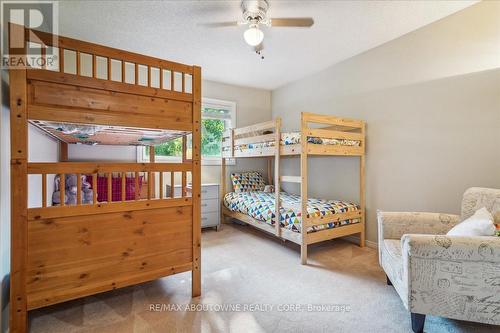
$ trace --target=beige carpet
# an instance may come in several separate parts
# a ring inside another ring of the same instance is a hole
[[[225,225],[222,231],[207,230],[203,232],[202,270],[203,274],[203,297],[192,300],[190,296],[190,273],[179,274],[159,280],[30,312],[30,332],[121,332],[341,332],[411,332],[409,317],[394,289],[385,283],[385,276],[378,265],[377,253],[374,249],[362,248],[342,240],[334,240],[310,247],[310,258],[308,267],[300,265],[298,247],[293,244],[284,244],[249,227],[234,225]],[[498,332],[498,327],[462,322],[434,317],[427,317],[425,332]],[[172,304],[178,304],[181,308],[190,303],[204,305],[210,311],[152,311],[151,304],[164,304],[172,310]],[[308,304],[322,306],[323,312],[309,311]],[[232,311],[225,311],[216,305],[232,306]],[[249,311],[243,311],[252,304],[256,307]]]

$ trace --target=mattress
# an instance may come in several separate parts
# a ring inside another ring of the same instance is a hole
[[[308,143],[314,144],[331,145],[356,146],[360,146],[360,141],[356,140],[338,139],[334,139],[315,137],[308,137]],[[301,136],[300,132],[282,132],[280,144],[283,145],[291,145],[300,144],[301,140]],[[275,147],[275,141],[268,141],[266,142],[237,145],[234,147],[235,151],[243,151],[251,149],[270,147]],[[226,147],[224,150],[228,150],[230,148]]]
[[[272,225],[274,225],[275,209],[275,194],[273,193],[258,191],[252,191],[248,192],[231,192],[226,194],[224,198],[224,204],[229,210],[245,214],[259,221]],[[282,203],[280,210],[280,226],[294,232],[300,232],[301,228],[300,196],[281,191],[280,196]],[[307,210],[309,217],[316,217],[359,210],[359,206],[353,203],[335,200],[329,200],[309,198]],[[338,222],[333,222],[322,225],[309,227],[307,231],[308,233],[355,223],[359,223],[360,219],[352,219]]]
[[[72,144],[97,145],[118,145],[141,146],[152,146],[161,144],[181,137],[190,133],[183,131],[159,129],[151,129],[127,127],[89,124],[79,124],[55,122],[48,121],[30,120],[30,124],[36,126],[50,135],[59,139],[60,141]]]

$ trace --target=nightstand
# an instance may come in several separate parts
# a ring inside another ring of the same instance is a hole
[[[201,222],[202,228],[207,227],[215,227],[217,231],[220,229],[220,209],[219,188],[219,184],[202,184],[201,189]]]
[[[211,227],[215,227],[217,231],[220,229],[220,209],[219,188],[219,184],[202,184],[201,189],[201,228]],[[174,196],[181,196],[181,185],[174,185]],[[166,184],[166,193],[170,193],[170,186]]]

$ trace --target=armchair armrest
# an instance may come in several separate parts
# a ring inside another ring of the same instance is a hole
[[[408,308],[411,312],[500,325],[500,318],[498,318],[498,303],[500,292],[499,278],[500,274],[500,238],[494,236],[486,237],[445,236],[439,235],[406,234],[401,238],[403,270],[402,275],[407,284],[407,296]]]
[[[434,259],[457,262],[462,261],[500,263],[500,238],[492,236],[490,237],[481,237],[475,236],[471,237],[463,236],[429,235],[416,234],[405,234],[401,239],[402,253],[406,256],[413,258],[430,259]]]
[[[459,223],[460,219],[459,215],[449,214],[416,212],[388,212],[378,211],[377,214],[379,234],[379,240],[388,239],[399,239],[405,234],[445,234],[454,226]]]

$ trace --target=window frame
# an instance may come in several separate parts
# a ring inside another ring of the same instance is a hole
[[[211,98],[202,98],[202,108],[206,107],[213,108],[225,108],[229,110],[231,117],[231,128],[235,128],[236,122],[236,110],[237,106],[236,102],[217,99]],[[155,156],[155,162],[172,163],[181,163],[183,158],[175,156]],[[149,162],[149,156],[146,156],[146,151],[145,146],[137,147],[137,162]],[[202,157],[202,165],[221,165],[221,157]],[[235,159],[226,159],[226,165],[235,165]]]

